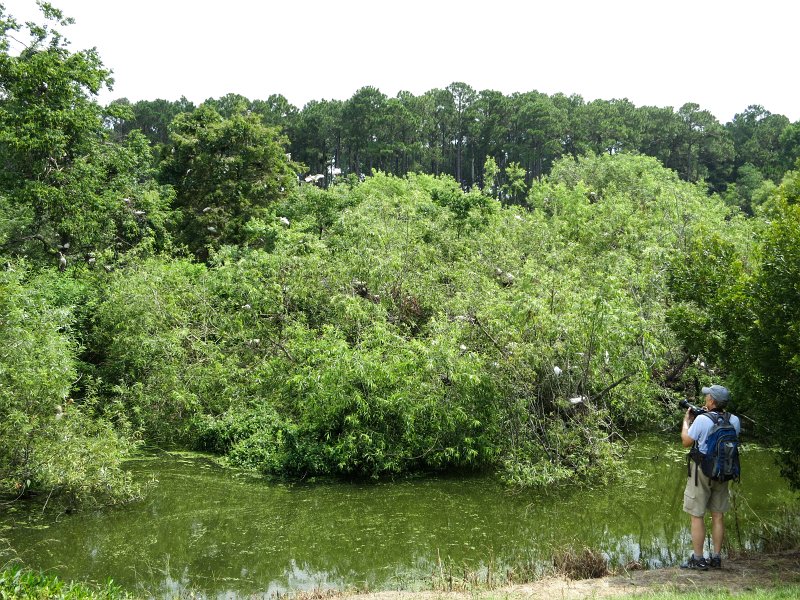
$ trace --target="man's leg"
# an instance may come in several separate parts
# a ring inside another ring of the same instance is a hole
[[[692,515],[691,518],[691,535],[694,555],[697,557],[703,557],[703,545],[705,541],[705,535],[706,531],[705,528],[704,517],[699,517]]]
[[[721,512],[712,512],[712,540],[715,554],[720,554],[724,536],[724,514]],[[693,535],[693,543],[694,541],[694,533]]]
[[[694,475],[690,472],[687,480],[687,484],[684,493],[684,511],[691,516],[690,528],[693,550],[693,555],[680,567],[694,569],[705,570],[709,568],[707,562],[703,556],[703,548],[706,532],[704,516],[708,509],[708,503],[711,491],[708,479],[699,472],[696,464],[694,470]]]

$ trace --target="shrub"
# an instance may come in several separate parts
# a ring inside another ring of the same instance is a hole
[[[555,552],[553,559],[553,563],[556,573],[564,576],[570,579],[579,579],[600,578],[609,574],[608,563],[607,559],[599,552],[585,547],[579,550],[571,548],[566,548]]]
[[[18,600],[36,600],[45,598],[55,600],[113,600],[129,598],[128,594],[124,592],[110,580],[102,587],[73,582],[66,582],[55,576],[23,569],[6,569],[0,573],[0,598],[6,598]]]

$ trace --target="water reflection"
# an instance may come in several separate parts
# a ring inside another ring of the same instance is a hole
[[[102,581],[110,577],[128,589],[162,598],[190,590],[207,597],[270,596],[287,590],[355,587],[373,589],[409,588],[442,569],[496,571],[548,557],[553,548],[571,544],[602,550],[618,565],[636,561],[653,566],[673,564],[689,549],[687,520],[681,510],[684,476],[684,453],[666,441],[652,440],[636,444],[630,460],[638,472],[623,484],[593,490],[546,495],[512,492],[488,477],[444,478],[373,484],[272,484],[251,476],[221,469],[205,458],[163,455],[135,461],[133,468],[143,480],[155,475],[159,482],[146,501],[121,509],[71,515],[5,514],[0,522],[15,525],[0,536],[8,539],[12,549],[0,552],[0,565],[17,555],[26,564],[56,572],[63,578]],[[738,529],[728,531],[746,545],[753,543],[756,519],[768,517],[792,498],[766,451],[749,451],[742,460],[747,472],[759,475],[737,487]]]

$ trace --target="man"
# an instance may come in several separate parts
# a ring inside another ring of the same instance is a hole
[[[684,511],[691,515],[691,535],[694,554],[680,567],[702,570],[721,567],[721,551],[724,534],[724,520],[723,516],[729,505],[728,482],[714,481],[705,475],[697,462],[690,461],[689,472],[684,497]],[[691,447],[696,441],[700,453],[706,454],[708,450],[706,443],[709,433],[714,425],[714,420],[701,414],[695,417],[690,408],[684,417],[681,435],[683,447]],[[730,424],[735,428],[737,436],[740,432],[740,420],[734,415],[726,415],[725,411],[730,395],[728,389],[720,385],[714,385],[702,388],[706,411],[729,417]],[[713,552],[708,561],[703,554],[703,545],[706,533],[704,518],[706,511],[711,511]]]

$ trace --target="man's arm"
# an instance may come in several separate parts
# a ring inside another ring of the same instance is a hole
[[[695,440],[689,435],[690,420],[691,416],[688,409],[684,418],[682,427],[681,436],[682,443],[684,447],[691,447]]]

